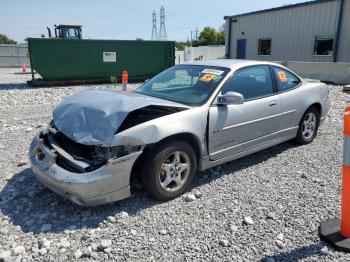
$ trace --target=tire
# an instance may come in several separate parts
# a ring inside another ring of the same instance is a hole
[[[141,171],[141,177],[145,190],[154,197],[161,200],[169,200],[177,197],[183,194],[188,188],[194,179],[197,168],[197,160],[194,149],[187,143],[180,141],[174,141],[162,143],[151,149],[145,152],[145,156],[142,162]],[[187,168],[185,167],[187,163]]]
[[[310,107],[304,114],[299,124],[299,128],[295,140],[298,144],[305,145],[310,143],[314,140],[317,135],[317,133],[320,121],[320,114],[318,110],[314,107]]]

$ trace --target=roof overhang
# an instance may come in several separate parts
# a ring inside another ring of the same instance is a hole
[[[300,3],[288,5],[267,9],[256,11],[229,16],[224,16],[224,18],[225,20],[239,17],[257,14],[266,13],[276,11],[293,8],[317,4],[333,1],[339,1],[337,0],[313,0],[315,1],[311,1]]]

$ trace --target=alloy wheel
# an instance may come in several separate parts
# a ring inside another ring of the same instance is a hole
[[[189,156],[184,152],[180,151],[176,151],[169,154],[165,159],[161,166],[159,177],[161,187],[165,190],[173,192],[181,188],[186,182],[189,176],[190,170],[190,161]]]
[[[317,123],[317,118],[314,112],[309,112],[306,116],[303,122],[302,129],[302,134],[305,139],[309,139],[313,136],[316,129]]]

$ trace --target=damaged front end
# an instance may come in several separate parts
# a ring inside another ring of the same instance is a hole
[[[161,126],[167,128],[161,132],[154,122],[166,116],[171,117],[190,107],[167,101],[136,94],[94,90],[73,95],[59,104],[53,111],[53,119],[47,128],[39,132],[31,144],[29,155],[33,171],[41,182],[57,193],[80,205],[93,206],[119,200],[130,196],[130,177],[134,163],[142,153],[145,147],[162,139],[168,132],[177,131],[184,128],[178,124],[174,126],[165,123],[168,121],[175,122],[168,118]]]
[[[123,199],[130,196],[130,189],[129,184],[131,171],[134,163],[141,153],[143,148],[140,146],[123,146],[105,147],[94,145],[84,145],[76,142],[67,137],[54,126],[52,121],[48,128],[39,132],[31,144],[29,155],[33,170],[39,180],[55,192],[80,205],[87,206],[94,206]]]
[[[57,164],[63,168],[76,173],[85,173],[94,171],[107,164],[108,160],[115,159],[128,155],[134,152],[142,151],[142,146],[119,146],[103,147],[99,145],[86,145],[73,141],[57,129],[52,121],[48,129],[43,133],[42,138],[44,142],[48,147],[56,152],[57,156]]]

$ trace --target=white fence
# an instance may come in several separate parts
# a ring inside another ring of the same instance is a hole
[[[176,51],[175,54],[175,64],[180,64],[184,62],[185,62],[185,52],[183,51]]]
[[[225,46],[200,46],[198,47],[186,47],[185,50],[185,61],[189,61],[217,59],[224,58],[225,56]]]
[[[14,45],[0,44],[0,67],[18,67],[25,66],[29,67],[30,65],[28,53],[28,49],[27,45]]]
[[[216,59],[220,59],[225,57],[225,46],[200,46],[198,47],[187,47],[186,46],[185,51],[176,51],[176,59],[175,63],[178,64],[184,62],[186,62],[196,60],[205,60]]]

